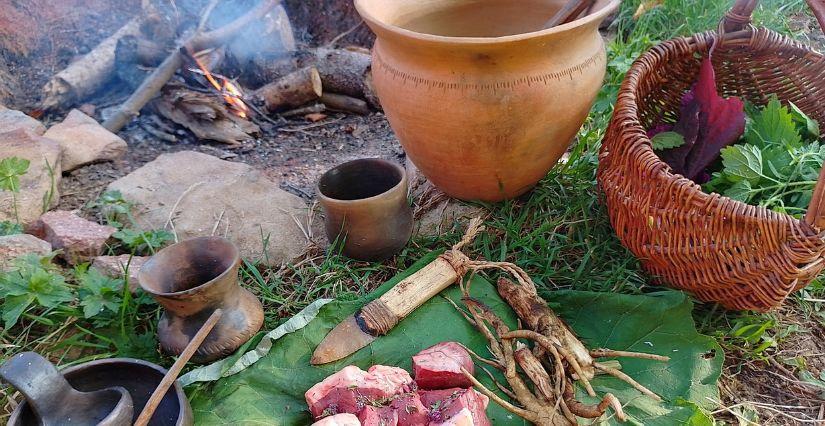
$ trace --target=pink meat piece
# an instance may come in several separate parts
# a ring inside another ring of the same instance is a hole
[[[391,403],[389,407],[395,410],[398,416],[398,426],[422,426],[427,424],[429,419],[428,414],[428,410],[421,400],[417,393],[407,393],[396,397]]]
[[[445,423],[457,416],[464,410],[470,411],[472,419],[472,425],[477,426],[492,426],[486,415],[486,409],[489,403],[489,399],[485,396],[477,392],[473,389],[463,389],[457,388],[444,390],[424,391],[419,392],[422,401],[429,411],[430,424],[440,425],[443,424],[462,424],[464,423]],[[454,420],[458,422],[460,419]]]
[[[439,423],[435,422],[430,422],[428,426],[475,426],[477,425],[474,420],[472,412],[468,408],[463,408],[463,409],[444,422]]]
[[[443,342],[424,350],[412,357],[413,371],[417,385],[422,389],[432,390],[456,388],[468,388],[473,385],[461,372],[462,367],[467,370],[470,374],[474,374],[474,365],[469,353],[460,344],[453,342]]]
[[[348,413],[339,414],[332,416],[326,417],[312,424],[312,426],[362,426],[362,424],[356,416]]]
[[[355,366],[349,366],[328,377],[308,390],[305,394],[305,398],[311,413],[316,418],[326,415],[345,413],[356,414],[366,405],[376,405],[406,391],[413,382],[409,374],[404,370],[396,367],[374,366],[367,372]]]
[[[398,415],[394,408],[388,407],[382,407],[366,406],[359,414],[358,418],[363,426],[398,426]]]

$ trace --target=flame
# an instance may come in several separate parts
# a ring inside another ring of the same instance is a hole
[[[237,115],[242,118],[248,118],[249,107],[242,101],[243,94],[241,90],[227,78],[222,76],[218,76],[224,83],[220,83],[214,76],[204,65],[198,57],[193,55],[195,61],[201,72],[213,87],[220,92],[230,109]]]

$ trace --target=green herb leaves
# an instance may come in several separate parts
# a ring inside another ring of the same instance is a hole
[[[88,319],[93,317],[108,310],[113,313],[119,312],[122,300],[122,296],[124,280],[109,277],[102,275],[97,269],[89,269],[84,267],[76,269],[76,276],[79,286],[78,293],[81,301],[80,304],[83,308],[84,317]]]
[[[0,190],[10,191],[16,193],[20,192],[20,177],[26,173],[30,165],[30,161],[16,157],[11,157],[0,160]]]
[[[763,109],[748,107],[749,118],[743,142],[721,150],[722,170],[713,174],[713,179],[703,188],[708,191],[714,191],[736,200],[769,208],[777,211],[794,215],[801,215],[807,207],[820,170],[825,159],[825,147],[815,140],[819,134],[818,123],[806,115],[792,103],[789,108],[782,105],[774,96]]]
[[[680,147],[685,144],[685,138],[681,134],[671,131],[670,131],[657,134],[651,138],[652,146],[654,150],[662,150]]]
[[[750,143],[756,146],[761,147],[773,144],[780,144],[785,146],[790,149],[800,147],[802,143],[802,139],[798,131],[793,115],[789,112],[787,108],[783,107],[776,97],[772,97],[764,109],[751,115],[745,134],[745,139]]]
[[[6,329],[15,326],[21,315],[33,305],[37,305],[48,310],[74,299],[73,293],[61,275],[54,272],[49,264],[52,256],[41,258],[34,255],[26,255],[16,260],[11,270],[0,274],[0,298],[5,299],[2,308],[2,319]]]

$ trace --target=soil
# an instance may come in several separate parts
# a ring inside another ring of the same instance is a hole
[[[128,142],[129,148],[127,155],[117,162],[96,164],[76,170],[63,176],[59,209],[71,209],[80,208],[105,190],[109,183],[151,161],[161,154],[189,150],[198,151],[230,161],[236,161],[249,164],[263,171],[283,189],[308,200],[314,196],[316,182],[325,171],[343,162],[363,157],[378,157],[393,160],[403,164],[405,155],[382,113],[377,112],[367,116],[333,114],[322,121],[313,123],[303,119],[291,120],[279,129],[265,122],[260,123],[265,136],[248,142],[237,148],[229,149],[225,145],[200,141],[183,129],[175,131],[180,142],[173,143],[160,140],[144,129],[158,127],[155,118],[149,115],[142,117],[118,134]]]

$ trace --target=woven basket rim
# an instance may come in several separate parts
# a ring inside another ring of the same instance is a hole
[[[817,235],[825,241],[825,229],[820,230],[793,216],[771,210],[765,207],[751,205],[725,196],[716,192],[706,193],[700,185],[680,174],[673,172],[671,167],[660,158],[653,149],[651,139],[647,135],[647,129],[643,126],[638,107],[632,116],[633,120],[625,123],[619,127],[620,133],[636,132],[635,139],[643,143],[642,152],[650,154],[655,157],[655,169],[650,177],[670,184],[687,185],[693,202],[705,205],[721,202],[727,202],[736,207],[737,215],[749,217],[754,220],[776,219],[788,221],[810,230],[811,235]],[[625,97],[626,101],[638,106],[637,90],[642,77],[646,72],[643,67],[651,67],[663,61],[654,51],[672,50],[681,45],[688,45],[691,52],[706,54],[720,35],[718,31],[707,31],[689,36],[676,37],[659,43],[647,50],[635,60],[629,69],[619,90],[618,99]],[[812,47],[768,28],[749,25],[749,29],[726,36],[744,37],[738,41],[751,41],[760,32],[777,38],[778,43],[819,57],[825,63],[825,55]],[[777,46],[771,46],[767,50],[775,50]],[[724,49],[724,42],[718,49]],[[632,75],[637,78],[627,78]]]

